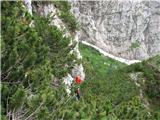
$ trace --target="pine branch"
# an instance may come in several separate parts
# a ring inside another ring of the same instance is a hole
[[[38,108],[31,114],[25,119],[23,120],[27,120],[31,117],[40,109],[43,104],[43,101]]]

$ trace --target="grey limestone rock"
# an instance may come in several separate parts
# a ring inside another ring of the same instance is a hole
[[[160,53],[160,1],[156,0],[144,0],[146,1],[138,0],[108,0],[106,1],[71,1],[72,5],[72,11],[75,15],[79,22],[81,26],[81,31],[79,31],[79,41],[83,40],[93,44],[109,53],[114,55],[118,57],[122,57],[128,59],[137,59],[142,60]]]

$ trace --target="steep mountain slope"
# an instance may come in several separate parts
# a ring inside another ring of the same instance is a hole
[[[89,98],[90,102],[95,102],[96,108],[100,111],[94,116],[98,115],[105,119],[106,118],[113,119],[111,118],[120,119],[158,119],[160,118],[160,104],[159,100],[160,92],[160,73],[159,69],[160,65],[159,60],[160,62],[160,56],[157,56],[146,61],[128,66],[106,57],[100,54],[92,48],[86,46],[81,44],[81,50],[83,57],[85,69],[86,77],[86,81],[82,87],[83,95],[84,99]],[[110,110],[105,108],[105,101],[110,101],[111,103]],[[138,82],[139,86],[135,83]],[[135,77],[137,78],[135,82]],[[146,103],[149,102],[149,105]]]
[[[92,48],[84,45],[80,43],[80,48],[83,58],[83,64],[85,68],[86,78],[85,82],[81,86],[81,92],[82,96],[80,101],[76,101],[73,95],[69,99],[60,109],[61,112],[57,113],[57,118],[62,119],[77,119],[98,120],[96,119],[104,120],[108,119],[109,120],[132,120],[136,119],[141,120],[159,120],[160,116],[159,101],[159,77],[159,72],[150,69],[147,64],[154,62],[158,67],[159,63],[160,56],[151,59],[146,61],[128,66],[124,64],[102,55],[98,52]],[[136,76],[139,79],[135,80]],[[149,89],[152,89],[149,93]],[[152,94],[150,97],[150,93]],[[138,77],[137,75],[138,72]],[[141,84],[139,85],[136,84]]]
[[[61,119],[68,120],[84,119],[89,120],[107,120],[120,120],[136,119],[143,120],[159,120],[160,116],[160,105],[159,101],[160,95],[160,57],[157,56],[141,63],[134,64],[129,66],[113,59],[104,56],[94,49],[78,43],[79,37],[79,32],[77,32],[77,27],[78,23],[70,11],[71,6],[65,1],[47,1],[49,2],[37,1],[31,2],[30,0],[26,0],[27,4],[21,1],[3,1],[1,5],[1,22],[2,26],[1,53],[1,58],[2,62],[1,67],[2,71],[1,76],[1,116],[2,120],[57,120]],[[81,85],[81,99],[76,102],[75,92],[73,88],[70,96],[66,92],[66,86],[63,81],[68,73],[73,73],[73,77],[80,74],[84,79],[83,66],[85,67],[86,79]]]
[[[65,77],[67,73],[71,73],[71,72],[74,67],[74,65],[78,63],[76,54],[74,52],[70,53],[75,48],[75,44],[69,44],[74,40],[70,37],[65,35],[63,31],[54,25],[50,25],[52,19],[50,16],[46,17],[40,16],[36,13],[29,13],[33,11],[27,9],[22,1],[3,1],[1,8],[2,15],[1,22],[2,26],[1,55],[2,64],[1,69],[2,69],[1,78],[1,93],[2,97],[1,102],[1,114],[3,120],[26,120],[53,119],[56,112],[61,104],[60,99],[67,100],[67,94],[64,88],[62,77]],[[67,2],[64,2],[65,6],[67,4]]]

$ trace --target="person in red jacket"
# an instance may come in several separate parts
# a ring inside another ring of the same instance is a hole
[[[81,84],[82,82],[81,78],[79,77],[81,76],[76,76],[75,80],[76,84]]]
[[[82,82],[81,78],[79,77],[81,76],[76,76],[75,80],[76,86],[77,86],[75,91],[77,99],[79,100],[80,98],[80,87],[79,86]]]

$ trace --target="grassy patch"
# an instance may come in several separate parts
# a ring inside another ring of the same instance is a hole
[[[140,43],[137,41],[132,43],[131,44],[130,49],[132,50],[137,48],[140,47]]]
[[[95,50],[84,45],[80,44],[81,53],[82,53],[84,62],[83,60],[86,74],[86,80],[83,87],[85,92],[86,89],[90,89],[89,90],[92,95],[95,95],[101,97],[106,97],[104,98],[112,101],[116,104],[124,100],[128,100],[134,96],[138,94],[138,90],[134,84],[130,79],[130,77],[122,72],[119,71],[119,69],[121,69],[125,67],[126,65],[110,58],[104,56],[99,53]],[[89,94],[84,92],[84,96],[86,96]]]

